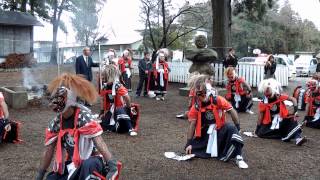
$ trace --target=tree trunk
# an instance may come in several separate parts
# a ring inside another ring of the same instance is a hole
[[[146,42],[146,37],[147,33],[148,23],[146,19],[145,26],[143,36],[143,40],[144,52],[147,52],[148,50],[148,48]]]
[[[66,0],[62,0],[61,4],[58,7],[58,0],[54,0],[54,6],[53,4],[54,9],[54,13],[52,22],[53,26],[53,34],[52,49],[51,54],[50,63],[55,64],[57,64],[58,60],[57,62],[57,36],[60,20],[63,9],[63,8],[65,1]]]
[[[50,63],[55,64],[57,64],[57,39],[58,25],[56,21],[54,24],[53,22],[53,34],[52,47],[51,54]]]
[[[52,45],[51,52],[50,63],[55,64],[57,64],[57,43],[56,41],[58,28],[57,19],[58,4],[58,0],[54,0],[53,3],[53,7],[54,11],[52,19],[53,30],[53,34]]]
[[[85,36],[85,45],[88,46],[89,46],[89,35],[87,33]]]
[[[27,0],[22,0],[21,2],[21,6],[20,11],[22,12],[26,12],[27,7],[26,9],[27,4]]]
[[[212,7],[213,29],[213,36],[212,34],[213,39],[212,40],[213,48],[217,51],[219,59],[223,59],[227,53],[228,48],[230,48],[231,44],[231,0],[211,0]]]
[[[162,16],[163,20],[162,18],[163,37],[163,46],[161,47],[166,48],[167,46],[167,38],[166,23],[165,8],[165,4],[164,0],[161,1],[162,5],[162,8],[161,6],[162,10]]]
[[[17,9],[17,2],[15,0],[11,0],[9,3],[9,7],[10,11],[16,11]]]
[[[37,0],[30,0],[29,4],[30,3],[31,14],[34,16],[35,6],[36,6],[36,2],[35,1]],[[26,0],[26,1],[27,1],[28,0]]]

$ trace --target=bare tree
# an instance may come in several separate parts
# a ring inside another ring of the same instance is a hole
[[[60,26],[62,26],[61,20],[61,16],[63,12],[63,11],[67,11],[71,10],[73,5],[71,0],[60,0],[62,1],[56,0],[52,0],[53,16],[52,14],[51,22],[53,26],[53,32],[52,47],[50,61],[51,63],[56,64],[57,62],[57,35],[59,27]]]
[[[200,13],[194,7],[190,6],[187,1],[184,6],[179,8],[176,14],[170,14],[169,10],[168,10],[171,5],[171,1],[159,0],[156,1],[152,0],[141,0],[142,6],[142,13],[141,15],[145,24],[145,28],[144,32],[148,32],[148,36],[150,39],[153,49],[156,50],[161,48],[165,48],[173,44],[177,40],[182,37],[204,26],[205,24],[204,18],[199,15]],[[189,26],[183,23],[176,22],[185,15],[193,16],[195,20],[200,22],[198,26],[194,27]],[[161,18],[162,20],[161,24],[157,24],[157,18]],[[157,36],[158,32],[160,34],[159,37]],[[157,11],[161,8],[161,12]],[[161,29],[157,28],[161,26]]]

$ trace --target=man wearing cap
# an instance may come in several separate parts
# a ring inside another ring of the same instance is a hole
[[[94,63],[91,57],[90,56],[90,49],[89,47],[85,47],[83,50],[83,55],[80,56],[76,58],[75,69],[76,67],[76,74],[80,74],[81,75],[89,81],[92,81],[92,72],[91,68],[94,67],[99,67],[99,63]]]

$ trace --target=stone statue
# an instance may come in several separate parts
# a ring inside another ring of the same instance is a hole
[[[198,49],[187,49],[185,52],[185,58],[193,62],[189,70],[189,73],[198,72],[202,74],[214,75],[214,71],[211,67],[211,63],[215,62],[217,59],[217,55],[216,51],[212,50],[213,49],[206,48],[207,44],[207,40],[205,36],[204,35],[200,35],[195,38],[195,44],[197,48]]]

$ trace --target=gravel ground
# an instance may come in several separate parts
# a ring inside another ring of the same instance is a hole
[[[292,143],[284,143],[277,140],[270,140],[255,138],[244,137],[245,145],[243,150],[244,156],[250,168],[242,171],[236,167],[234,162],[225,163],[214,159],[195,159],[185,162],[178,162],[173,160],[169,160],[164,157],[163,153],[167,151],[183,152],[183,148],[186,141],[186,133],[188,126],[187,121],[175,119],[175,115],[185,109],[187,105],[187,99],[178,95],[178,88],[185,86],[182,84],[171,83],[167,99],[163,102],[158,102],[153,99],[145,98],[132,99],[141,105],[141,118],[139,136],[132,138],[126,135],[112,134],[104,134],[103,137],[114,155],[123,163],[124,167],[121,173],[121,178],[126,180],[133,179],[139,180],[142,179],[177,179],[181,180],[188,179],[195,179],[199,180],[206,179],[307,179],[320,179],[320,170],[319,166],[320,162],[320,143],[317,139],[320,131],[308,128],[304,128],[304,135],[308,137],[308,143],[301,147],[297,147]],[[44,136],[44,132],[49,120],[55,115],[46,106],[42,107],[30,107],[26,109],[18,110],[10,109],[11,118],[20,120],[23,124],[21,133],[24,143],[20,144],[0,144],[0,159],[3,161],[0,164],[0,179],[8,180],[19,179],[34,179],[35,174],[39,163],[43,148]],[[19,85],[22,83],[21,72],[12,72],[8,73],[0,72],[0,86]],[[42,83],[48,83],[52,77],[56,76],[56,69],[48,67],[40,67],[33,70],[32,71],[38,81]],[[239,114],[241,121],[241,126],[244,131],[251,131],[255,129],[257,115]],[[304,83],[305,78],[298,78],[290,82],[290,86],[284,90],[291,94],[293,87]],[[99,112],[99,103],[93,106],[93,112]],[[256,102],[252,111],[257,112],[257,106]]]

